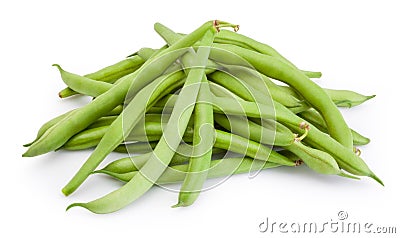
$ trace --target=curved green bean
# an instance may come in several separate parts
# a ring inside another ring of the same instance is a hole
[[[135,55],[135,56],[130,57],[110,66],[104,68],[100,70],[93,73],[88,74],[84,76],[93,80],[101,81],[110,83],[114,83],[118,79],[135,71],[145,62],[140,56]],[[59,92],[59,97],[64,98],[77,94],[75,91],[67,87]]]
[[[230,82],[233,80],[238,87],[244,87],[242,82],[243,82],[257,90],[261,87],[269,88],[267,89],[273,99],[290,108],[301,106],[301,102],[295,97],[284,92],[278,86],[273,83],[264,75],[257,72],[252,69],[238,65],[223,65],[226,72],[217,71],[210,75],[213,80],[218,80],[218,84],[225,86],[230,86]],[[245,90],[248,91],[248,89]]]
[[[242,57],[254,66],[259,71],[269,77],[277,79],[290,85],[296,89],[310,104],[320,112],[326,122],[328,130],[331,136],[346,147],[353,148],[351,134],[349,129],[341,114],[325,91],[319,86],[308,78],[298,70],[272,57],[231,45],[222,45],[214,44],[215,50],[210,51],[210,58],[222,63],[231,64],[232,54],[236,54]]]
[[[316,127],[323,132],[327,132],[326,125],[319,113],[313,109],[311,109],[298,113],[299,116]],[[365,145],[369,143],[370,139],[360,134],[352,129],[351,130],[354,145]]]
[[[273,48],[265,43],[260,42],[236,32],[232,32],[224,30],[221,30],[216,36],[215,41],[216,43],[231,44],[240,47],[244,48],[274,57],[284,62],[293,67],[297,67],[284,57]],[[320,78],[322,74],[319,72],[306,71],[302,71],[307,77],[312,78]]]
[[[65,84],[71,89],[80,94],[88,95],[94,97],[95,97],[112,88],[114,84],[106,83],[108,82],[96,81],[91,79],[87,77],[83,77],[66,71],[62,69],[60,65],[56,64],[52,65],[57,67],[61,75],[61,77]]]
[[[212,98],[210,89],[205,75],[204,74],[194,110],[194,120],[193,143],[194,147],[192,156],[189,160],[188,171],[182,184],[178,198],[178,203],[172,207],[190,206],[195,202],[199,195],[204,183],[207,178],[208,169],[210,168],[214,136],[214,126],[213,109],[211,99]]]
[[[38,140],[47,130],[72,113],[75,109],[74,109],[70,111],[69,111],[54,118],[43,124],[38,131],[37,134],[36,138],[31,142],[23,145],[24,147],[28,147]]]
[[[367,96],[350,90],[344,90],[330,89],[324,88],[324,90],[338,107],[345,107],[349,108],[360,105],[361,104],[375,97],[376,95]],[[286,86],[277,86],[279,87],[286,93],[298,98],[302,98],[290,87]]]

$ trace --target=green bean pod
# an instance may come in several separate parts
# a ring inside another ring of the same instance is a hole
[[[115,173],[125,173],[135,171],[142,167],[147,160],[141,155],[134,155],[136,156],[127,157],[115,160],[116,161],[111,162],[103,168],[101,170],[110,172]],[[180,145],[178,148],[169,165],[175,165],[187,163],[189,159],[188,155],[192,153],[192,151],[188,150],[188,147]],[[212,155],[220,155],[226,151],[218,148],[212,147]],[[154,149],[157,143],[154,143],[149,145]],[[150,150],[145,152],[150,152]]]
[[[311,109],[299,113],[298,115],[302,118],[316,127],[323,132],[327,133],[326,125],[322,118],[318,112],[312,109]],[[354,145],[365,145],[369,143],[370,139],[351,129],[352,136]]]
[[[234,174],[249,173],[254,171],[263,170],[270,168],[278,167],[281,165],[268,162],[258,161],[248,158],[223,158],[225,159],[212,160],[207,175],[207,179],[230,176]],[[172,166],[165,171],[160,177],[155,184],[163,185],[161,184],[168,184],[181,182],[184,180],[186,173],[185,173],[188,169],[188,164],[181,165],[176,165]],[[93,173],[99,173],[106,174],[119,180],[123,182],[128,182],[135,176],[140,172],[137,171],[133,171],[125,173],[118,173],[112,172],[105,170],[98,170]],[[219,167],[218,164],[224,165]]]
[[[335,159],[329,154],[323,151],[312,148],[304,145],[300,141],[296,141],[288,146],[284,146],[283,148],[291,152],[296,155],[310,168],[316,172],[322,174],[338,175],[342,173]]]
[[[217,71],[209,75],[209,78],[214,82],[226,88],[235,87],[244,88],[240,90],[237,90],[241,92],[246,92],[247,91],[239,80],[247,80],[256,83],[261,83],[256,80],[257,79],[251,78],[246,78],[250,76],[244,76],[238,75],[232,72],[234,74],[230,76],[228,72]],[[299,102],[300,101],[295,98],[289,95],[284,95],[280,93],[278,91],[268,87],[268,92],[273,99],[276,101],[280,102],[284,105],[291,108],[291,107],[295,107],[300,106]],[[258,87],[262,86],[262,84],[259,84]],[[244,95],[239,95],[237,96],[241,97]],[[269,95],[265,95],[265,97],[268,97]],[[267,85],[264,86],[267,87]]]
[[[246,139],[246,138],[226,132],[218,130],[215,130],[216,135],[215,138],[216,138],[214,146],[215,147],[234,152],[240,154],[246,155],[247,156],[258,160],[267,161],[283,165],[290,166],[296,165],[290,160],[285,157],[280,155],[275,151],[266,146],[254,141]]]
[[[90,74],[84,76],[93,80],[101,81],[110,83],[114,83],[118,79],[135,71],[145,62],[142,58],[136,55],[137,56],[130,57],[110,66],[104,68],[100,70]],[[62,99],[79,93],[67,87],[59,92],[59,95]]]
[[[157,144],[156,140],[152,142],[138,142],[124,143],[117,146],[114,150],[114,152],[120,153],[131,154],[140,154],[147,153],[153,151],[153,150]]]
[[[250,50],[274,57],[291,66],[296,68],[296,66],[284,57],[272,47],[264,43],[260,42],[236,32],[232,32],[224,30],[221,30],[216,36],[215,42],[217,43],[230,44]],[[320,72],[306,71],[302,71],[307,77],[312,78],[320,78],[322,74]]]
[[[24,147],[28,147],[38,140],[47,130],[72,113],[75,109],[74,109],[70,111],[69,111],[54,118],[43,124],[38,131],[37,134],[36,138],[31,142],[23,145]]]
[[[57,67],[61,75],[61,77],[65,84],[71,89],[80,94],[88,95],[94,97],[95,97],[112,88],[113,84],[105,82],[93,80],[87,77],[82,77],[78,75],[68,72],[62,69],[60,65],[56,64],[52,65]]]
[[[268,127],[259,125],[248,119],[244,117],[235,116],[231,116],[228,118],[225,116],[217,113],[214,117],[216,122],[227,130],[231,131],[233,133],[252,140],[265,144],[279,146],[286,146],[292,144],[295,138],[295,134],[293,134],[290,130],[283,126],[282,126],[280,131],[277,130],[275,126]]]
[[[324,88],[324,90],[329,96],[335,104],[336,106],[341,107],[345,107],[349,108],[354,107],[360,105],[369,100],[375,97],[376,95],[367,96],[350,90],[344,90],[330,89]],[[299,96],[297,92],[290,87],[286,86],[278,86],[282,90],[288,94],[298,98],[302,98]]]
[[[207,80],[206,76],[204,73],[194,110],[193,152],[193,153],[189,160],[188,171],[182,184],[178,198],[178,203],[172,207],[177,207],[190,206],[195,202],[199,195],[204,183],[207,178],[207,174],[210,167],[212,154],[212,150],[214,138],[214,126],[213,109],[211,99],[212,98],[210,89]]]

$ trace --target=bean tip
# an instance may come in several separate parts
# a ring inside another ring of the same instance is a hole
[[[385,186],[382,180],[374,174],[373,174],[368,177],[370,177],[383,186]]]
[[[180,201],[178,203],[170,207],[172,208],[185,207],[186,206],[184,202]]]
[[[65,196],[69,196],[73,191],[69,191],[71,190],[66,187],[65,186],[62,190],[62,192]]]
[[[24,153],[23,152],[22,157],[32,157],[35,156],[31,154],[29,150],[29,149]]]
[[[25,144],[24,143],[23,147],[28,147],[32,145],[34,143],[32,142],[29,143]]]
[[[67,211],[73,207],[80,206],[80,207],[84,207],[84,203],[74,203],[70,204],[68,207],[67,205],[66,211]]]

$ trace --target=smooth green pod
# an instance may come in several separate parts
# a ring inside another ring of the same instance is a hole
[[[113,83],[118,79],[131,73],[137,70],[145,61],[140,56],[134,55],[112,65],[111,65],[93,73],[88,74],[84,76],[91,79],[104,82]],[[59,92],[59,97],[64,98],[78,94],[78,93],[71,89],[67,87]]]
[[[249,158],[225,158],[223,159],[212,160],[207,175],[207,179],[230,176],[236,174],[249,173],[254,171],[263,170],[271,168],[276,168],[282,165],[271,163],[272,162],[255,161]],[[169,184],[181,182],[184,180],[186,173],[185,173],[188,169],[188,164],[184,164],[182,165],[176,165],[172,166],[163,173],[157,181],[156,184],[162,185],[163,184]],[[123,182],[129,182],[132,178],[138,174],[138,171],[134,171],[125,173],[118,173],[112,172],[105,170],[98,170],[93,172],[95,173],[106,174],[119,180]],[[219,167],[218,164],[224,165]]]
[[[299,116],[316,127],[323,132],[327,132],[326,125],[322,118],[318,112],[312,109],[304,111],[303,111],[298,114]],[[369,143],[370,139],[351,129],[351,131],[353,139],[353,144],[356,145],[365,145]]]

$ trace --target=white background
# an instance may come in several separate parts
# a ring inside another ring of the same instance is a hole
[[[368,222],[384,226],[396,226],[400,233],[399,214],[399,128],[398,123],[400,38],[398,33],[400,20],[399,8],[394,1],[250,1],[198,1],[191,3],[187,1],[49,1],[37,0],[33,1],[3,1],[0,5],[1,38],[0,36],[2,133],[0,137],[2,148],[0,176],[1,186],[1,233],[17,236],[66,237],[150,237],[163,236],[188,237],[269,237],[302,237],[307,235],[298,234],[260,233],[257,225],[268,217],[271,221],[326,222],[337,219],[337,213],[343,210],[349,213],[348,221]],[[325,87],[355,90],[368,95],[377,94],[376,98],[359,107],[342,111],[350,126],[371,138],[372,142],[362,148],[362,156],[373,170],[386,183],[384,188],[368,178],[357,181],[336,177],[320,176],[303,167],[292,169],[280,168],[262,172],[259,176],[251,180],[245,175],[236,176],[217,188],[203,193],[193,207],[178,209],[169,208],[176,202],[177,194],[154,188],[133,204],[118,212],[107,215],[96,215],[78,207],[65,213],[67,204],[92,200],[120,186],[120,183],[101,176],[93,176],[73,195],[65,197],[59,192],[91,152],[56,152],[33,158],[22,158],[23,144],[31,140],[43,122],[68,110],[85,104],[88,100],[82,97],[64,100],[58,98],[57,93],[64,85],[52,63],[59,63],[67,70],[80,74],[88,73],[118,61],[142,47],[159,47],[164,43],[153,30],[153,24],[158,21],[180,32],[189,32],[208,20],[215,18],[241,24],[240,32],[271,45],[301,68],[322,71],[323,77],[316,81]],[[339,237],[343,234],[325,233],[325,236]]]

